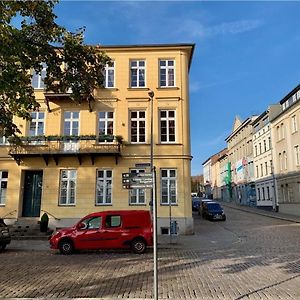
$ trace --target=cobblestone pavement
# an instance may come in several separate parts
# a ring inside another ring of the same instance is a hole
[[[159,298],[168,299],[300,299],[300,224],[256,215],[226,207],[227,222],[209,222],[194,214],[196,235],[188,237],[179,237],[168,244],[169,239],[161,239],[158,252],[159,260]],[[148,299],[152,298],[153,282],[153,263],[151,250],[143,255],[135,255],[125,251],[105,252],[99,251],[63,256],[54,251],[48,250],[47,241],[13,241],[6,251],[0,254],[0,298],[30,298],[34,297],[55,298],[104,298],[108,299],[131,298]]]

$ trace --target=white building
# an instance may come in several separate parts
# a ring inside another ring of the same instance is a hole
[[[274,118],[280,112],[281,108],[279,104],[275,105],[272,105],[257,118],[253,123],[253,157],[254,167],[255,183],[257,206],[258,208],[269,209],[276,209],[277,205],[276,185],[273,167],[272,153],[271,132],[271,128],[270,119]]]

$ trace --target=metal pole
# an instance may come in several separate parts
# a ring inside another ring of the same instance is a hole
[[[170,237],[170,244],[172,244],[172,219],[171,215],[172,217],[171,212],[171,197],[169,200],[169,221],[170,231],[169,229]],[[171,194],[171,186],[169,182],[168,186],[169,190],[168,194],[169,193],[170,196]]]
[[[154,92],[150,90],[148,94],[150,98],[150,110],[151,112],[150,129],[151,146],[150,151],[150,164],[153,180],[152,196],[153,214],[153,246],[154,274],[153,283],[154,299],[158,300],[158,276],[157,255],[157,213],[156,192],[156,171],[154,165],[153,153],[154,153],[153,131],[153,106],[154,106],[153,102]]]
[[[277,187],[276,178],[274,173],[274,169],[273,162],[272,160],[271,167],[271,171],[273,180],[274,192],[274,208],[277,213],[278,211],[278,206],[277,191]]]

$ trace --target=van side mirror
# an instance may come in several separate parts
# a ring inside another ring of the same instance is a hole
[[[81,230],[86,229],[86,224],[84,223],[79,223],[77,226],[78,229]]]

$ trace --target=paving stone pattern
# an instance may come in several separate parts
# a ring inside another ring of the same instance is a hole
[[[266,217],[226,208],[227,222],[209,222],[194,214],[196,233],[193,237],[181,237],[176,240],[176,244],[168,245],[168,239],[161,239],[159,247],[159,299],[300,299],[300,224]],[[105,252],[101,251],[88,252],[66,256],[61,255],[54,251],[47,250],[44,240],[41,245],[22,242],[21,246],[14,241],[6,251],[0,254],[0,298],[30,298],[34,297],[55,298],[94,298],[117,299],[122,298],[151,299],[153,288],[153,262],[151,250],[143,255],[136,255],[126,251]]]

